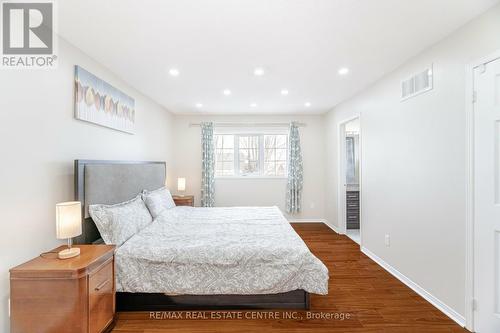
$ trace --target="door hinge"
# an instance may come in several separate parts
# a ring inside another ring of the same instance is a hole
[[[477,101],[477,91],[473,91],[472,96],[472,103],[476,103]]]
[[[474,299],[471,301],[472,309],[473,311],[477,310],[477,301],[478,300]]]

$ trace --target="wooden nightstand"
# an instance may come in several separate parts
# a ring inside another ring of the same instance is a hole
[[[10,270],[11,333],[48,332],[98,333],[106,331],[112,328],[115,315],[114,245],[77,245],[81,250],[81,254],[73,258],[61,260],[57,258],[57,252],[66,246],[62,246]]]
[[[178,206],[194,206],[194,196],[190,195],[181,196],[177,195],[172,196],[172,197],[177,207]]]

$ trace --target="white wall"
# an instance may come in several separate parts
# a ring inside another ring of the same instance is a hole
[[[44,71],[40,70],[2,70],[0,76],[0,154],[1,158],[0,187],[0,209],[2,221],[0,225],[0,331],[9,332],[7,310],[9,292],[8,269],[51,249],[59,243],[55,238],[55,203],[73,199],[73,159],[165,160],[169,163],[172,159],[172,117],[170,113],[120,80],[77,49],[60,39],[59,46],[59,66],[57,70]],[[73,107],[74,67],[77,63],[136,99],[136,135],[131,135],[73,119]]]
[[[304,122],[308,126],[299,128],[303,156],[304,172],[303,212],[293,216],[288,216],[290,220],[306,219],[311,220],[324,219],[324,152],[323,148],[324,137],[323,116],[205,116],[192,115],[190,116],[175,116],[175,144],[176,148],[175,159],[175,177],[185,177],[187,181],[186,193],[194,194],[196,202],[199,206],[201,177],[201,159],[200,127],[189,127],[190,122],[210,121],[233,122],[284,122],[297,121]],[[285,199],[286,179],[216,179],[216,206],[263,206],[276,205],[285,211]],[[172,184],[172,191],[176,192],[176,184]]]
[[[90,159],[141,159],[167,161],[169,183],[175,190],[177,177],[187,177],[187,193],[193,193],[199,205],[201,168],[200,129],[188,127],[188,122],[215,121],[286,122],[293,120],[307,123],[307,127],[300,129],[304,159],[303,213],[289,218],[310,220],[326,218],[331,225],[337,225],[337,124],[342,120],[362,112],[363,208],[363,245],[455,310],[464,315],[465,173],[465,113],[464,109],[465,65],[475,59],[500,48],[500,7],[496,7],[437,45],[412,60],[376,84],[324,116],[174,116],[132,88],[77,49],[61,40],[59,44],[59,68],[54,71],[2,71],[0,78],[0,156],[2,156],[0,206],[2,221],[0,229],[0,331],[8,331],[7,302],[9,289],[8,269],[58,245],[55,238],[54,203],[73,199],[73,160],[77,158]],[[76,63],[136,98],[137,134],[130,135],[73,119],[73,67]],[[245,205],[277,205],[284,209],[286,183],[285,179],[267,180],[240,179],[236,180],[216,180],[216,203],[220,206]],[[402,103],[399,99],[400,80],[426,67],[434,62],[435,87],[433,91]],[[391,248],[384,247],[384,234],[391,234]]]
[[[460,314],[464,316],[465,261],[465,67],[472,61],[500,49],[500,7],[499,5],[436,45],[413,59],[357,96],[345,102],[326,115],[326,151],[327,169],[335,170],[337,165],[337,126],[340,121],[361,113],[362,152],[362,241],[364,246]],[[434,89],[430,92],[400,103],[400,81],[426,68],[434,63]],[[326,214],[329,222],[338,226],[336,200],[337,182],[336,173],[329,173],[326,182]],[[384,234],[391,234],[391,247],[384,246]]]

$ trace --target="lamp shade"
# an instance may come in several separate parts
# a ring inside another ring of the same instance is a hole
[[[81,218],[82,216],[81,203],[77,201],[75,202],[65,202],[56,204],[56,237],[59,239],[63,239],[75,237],[82,234],[82,222]]]
[[[186,185],[186,179],[184,178],[178,178],[178,191],[185,191]]]

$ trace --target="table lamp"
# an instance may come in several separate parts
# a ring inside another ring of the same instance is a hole
[[[80,254],[80,248],[72,248],[72,238],[82,234],[82,219],[81,221],[82,214],[81,203],[77,201],[75,202],[64,202],[56,204],[56,237],[59,239],[68,239],[68,249],[61,250],[58,254],[59,259],[65,259],[74,257]]]
[[[184,194],[182,192],[184,192],[186,187],[186,179],[184,178],[178,178],[178,192],[180,192],[183,194],[180,194],[180,196],[183,196]]]

